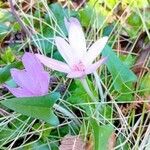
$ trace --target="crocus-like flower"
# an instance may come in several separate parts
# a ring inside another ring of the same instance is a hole
[[[13,95],[17,97],[25,97],[40,96],[44,95],[48,93],[49,79],[49,74],[46,72],[45,72],[43,67],[39,60],[38,60],[34,54],[30,53],[25,53],[22,58],[22,62],[23,62],[25,68],[24,70],[12,69],[11,70],[11,75],[13,79],[16,83],[19,86],[16,88],[11,88],[7,86],[6,86]]]
[[[67,77],[72,78],[81,78],[88,74],[90,74],[94,72],[99,66],[105,62],[106,58],[103,58],[98,61],[94,63],[93,62],[103,49],[105,46],[108,39],[108,37],[104,37],[98,40],[88,49],[86,47],[86,43],[83,31],[81,26],[78,20],[74,18],[70,18],[69,21],[65,21],[66,27],[68,31],[68,41],[67,41],[61,37],[56,37],[55,40],[56,45],[60,53],[64,59],[66,63],[60,61],[54,60],[56,59],[49,58],[43,55],[37,54],[36,55],[43,64],[52,69],[62,72],[67,73]]]

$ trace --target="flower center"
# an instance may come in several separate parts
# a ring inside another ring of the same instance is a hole
[[[85,71],[85,67],[83,63],[81,61],[77,64],[73,65],[73,71],[80,71],[84,72]]]

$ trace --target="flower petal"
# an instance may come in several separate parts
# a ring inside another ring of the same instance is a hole
[[[60,37],[56,37],[55,40],[56,45],[60,53],[65,60],[69,65],[71,67],[75,62],[76,61],[75,54],[73,54],[72,48],[70,46],[64,39]]]
[[[42,71],[38,78],[38,86],[40,89],[40,93],[41,95],[45,95],[48,94],[49,84],[50,78],[49,73],[44,71],[43,73]]]
[[[90,74],[96,71],[99,66],[106,62],[107,58],[105,57],[101,59],[95,63],[91,65],[87,68],[85,72],[87,73],[85,74]]]
[[[36,76],[38,75],[36,74],[38,74],[43,71],[44,71],[44,69],[42,65],[38,59],[36,58],[35,54],[34,54],[27,52],[23,55],[22,60],[22,61],[25,67],[26,71],[30,73],[31,75]]]
[[[91,64],[95,59],[102,51],[106,44],[108,40],[108,37],[104,37],[98,40],[90,47],[85,56],[83,59],[84,62],[87,66]]]
[[[22,58],[22,60],[24,64],[25,68],[27,72],[27,75],[31,77],[32,79],[33,77],[32,81],[31,81],[33,85],[37,84],[36,85],[36,86],[37,87],[33,86],[35,87],[31,86],[35,89],[31,89],[36,93],[38,92],[38,96],[39,94],[41,95],[46,94],[48,93],[49,79],[49,75],[48,73],[44,71],[44,68],[39,60],[35,55],[36,54],[28,53],[26,52]],[[34,79],[34,82],[32,82],[33,81]]]
[[[14,96],[19,97],[31,97],[35,95],[33,94],[29,91],[25,89],[18,87],[20,88],[11,88],[7,86],[6,86],[8,89]]]
[[[33,76],[30,76],[30,74],[23,70],[13,69],[11,69],[11,74],[13,79],[17,84],[18,85],[22,88],[28,90],[26,91],[30,91],[33,95],[33,93],[39,95],[40,93],[40,88],[38,86],[38,80],[35,80],[37,79]]]
[[[68,26],[69,38],[69,42],[74,51],[73,54],[77,54],[76,55],[80,60],[86,52],[86,46],[85,37],[81,26],[79,22],[76,18],[71,18],[70,17]]]
[[[82,71],[72,71],[68,73],[67,76],[69,78],[80,78],[84,76],[86,74]]]
[[[37,58],[45,65],[50,68],[58,71],[66,73],[70,72],[70,69],[68,65],[67,64],[60,61],[58,61],[54,59],[44,56],[45,55],[36,54]]]

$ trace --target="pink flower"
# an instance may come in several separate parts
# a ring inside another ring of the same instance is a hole
[[[22,56],[22,61],[24,65],[25,69],[24,70],[12,69],[11,70],[11,75],[13,79],[16,83],[19,86],[16,88],[11,88],[7,86],[6,86],[13,95],[17,97],[27,97],[36,96],[40,96],[48,94],[49,78],[49,74],[46,72],[45,72],[43,67],[39,60],[36,58],[34,54],[30,53],[25,53],[23,57]]]
[[[97,68],[106,61],[106,58],[103,58],[98,61],[94,63],[93,62],[103,49],[107,43],[108,37],[104,37],[98,40],[87,50],[86,45],[84,34],[82,30],[82,28],[78,20],[74,18],[70,18],[68,23],[68,21],[65,22],[69,33],[68,42],[61,37],[56,37],[55,40],[56,45],[60,53],[64,59],[66,63],[55,60],[56,59],[49,58],[43,55],[37,54],[36,55],[39,60],[45,65],[50,68],[61,72],[67,73],[67,77],[72,78],[81,78],[88,74],[90,74],[96,71]]]

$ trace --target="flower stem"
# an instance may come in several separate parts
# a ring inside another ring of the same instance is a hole
[[[80,79],[81,82],[84,88],[87,93],[91,98],[93,102],[96,102],[96,99],[91,91],[87,82],[85,78],[84,79]]]
[[[103,104],[104,100],[104,95],[101,83],[101,81],[97,73],[98,72],[94,72],[94,76],[99,90],[101,101]]]
[[[64,114],[66,116],[73,120],[79,127],[80,125],[80,123],[76,116],[66,109],[59,105],[55,103],[53,106],[54,108],[55,109],[60,112]]]

